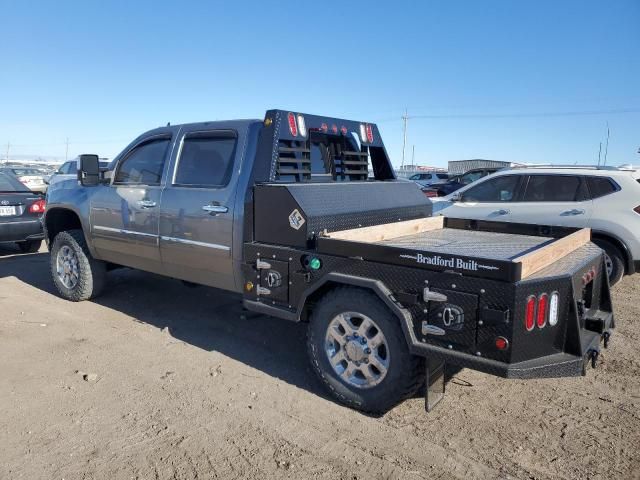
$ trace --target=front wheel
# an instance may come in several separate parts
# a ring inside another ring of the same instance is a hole
[[[77,302],[87,300],[96,296],[100,293],[105,283],[106,271],[105,263],[94,259],[89,252],[84,235],[82,230],[71,230],[58,233],[55,237],[51,250],[50,264],[53,280],[61,296],[68,300]]]
[[[356,288],[343,287],[328,292],[314,308],[308,328],[308,350],[312,366],[331,395],[341,403],[365,412],[378,413],[386,411],[415,392],[422,383],[424,362],[421,358],[411,355],[398,320],[373,292]]]

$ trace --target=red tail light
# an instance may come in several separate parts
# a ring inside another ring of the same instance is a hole
[[[535,323],[536,299],[534,295],[528,297],[526,304],[525,321],[525,327],[527,331],[533,330]]]
[[[366,133],[368,142],[371,143],[373,142],[373,135],[372,128],[370,124],[367,124],[366,127]]]
[[[432,190],[423,190],[423,194],[424,193],[426,197],[437,197],[437,192]]]
[[[298,130],[295,115],[289,111],[288,116],[288,122],[291,135],[295,137],[298,135]]]
[[[28,210],[30,213],[39,214],[44,212],[46,205],[45,200],[40,199],[31,204]]]
[[[544,293],[539,296],[538,302],[537,313],[537,326],[542,329],[546,324],[547,315],[548,299],[548,294]]]

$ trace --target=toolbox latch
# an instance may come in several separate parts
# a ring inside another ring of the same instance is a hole
[[[447,300],[447,296],[441,293],[430,291],[429,287],[425,287],[423,293],[423,297],[425,302],[433,301],[434,302],[446,302]]]
[[[256,262],[256,269],[259,270],[268,270],[272,268],[271,264],[263,260],[259,259],[257,259]]]

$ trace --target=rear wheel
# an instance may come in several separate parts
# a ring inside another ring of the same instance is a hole
[[[595,239],[592,241],[603,250],[605,254],[605,261],[606,271],[609,278],[609,284],[612,286],[620,281],[624,274],[624,257],[620,249],[611,242],[603,239]]]
[[[58,233],[54,239],[51,251],[50,263],[53,280],[62,297],[72,301],[81,301],[90,299],[98,295],[104,286],[106,274],[106,266],[104,262],[93,259],[88,249],[82,230],[70,230]]]
[[[376,295],[369,291],[356,288],[344,287],[331,291],[315,306],[308,329],[308,350],[312,366],[332,396],[345,405],[367,412],[377,413],[386,411],[415,392],[422,382],[424,361],[418,357],[411,355],[398,320]]]
[[[17,241],[17,245],[22,253],[34,253],[38,252],[41,247],[42,240],[28,240],[30,241],[18,242]]]

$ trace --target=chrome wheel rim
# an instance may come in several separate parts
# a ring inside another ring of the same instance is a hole
[[[56,273],[59,280],[67,289],[72,289],[77,285],[79,277],[79,271],[78,258],[74,251],[69,246],[65,245],[59,249],[56,258]]]
[[[613,263],[610,256],[605,252],[604,255],[605,264],[607,276],[610,278],[613,271]]]
[[[330,364],[335,372],[341,380],[350,386],[358,388],[370,388],[380,384],[387,374],[390,362],[390,353],[387,341],[381,329],[372,319],[358,312],[344,312],[335,316],[328,325],[325,340],[325,351]]]

